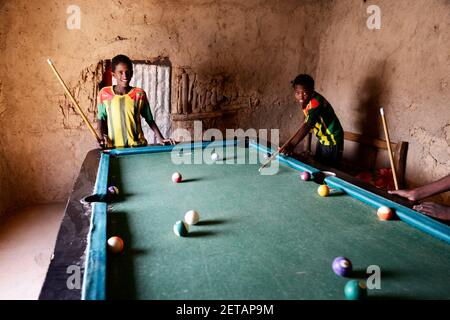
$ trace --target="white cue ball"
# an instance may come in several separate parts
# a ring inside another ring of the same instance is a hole
[[[212,153],[211,158],[213,161],[216,161],[219,157],[217,153]]]
[[[200,218],[198,212],[194,210],[188,210],[190,211],[186,212],[184,219],[187,224],[189,225],[193,225],[197,224]]]

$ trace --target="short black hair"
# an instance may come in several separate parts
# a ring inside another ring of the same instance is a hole
[[[132,71],[133,70],[132,66],[132,62],[130,58],[124,55],[121,54],[116,56],[112,59],[112,66],[111,64],[112,72],[114,72],[117,65],[121,63],[126,64],[129,69],[130,70]]]
[[[314,88],[315,83],[313,78],[310,75],[306,74],[300,74],[292,81],[291,82],[293,88],[294,88],[298,85],[300,85],[308,89],[309,89],[313,90]]]

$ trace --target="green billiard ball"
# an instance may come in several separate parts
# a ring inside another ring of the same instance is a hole
[[[347,300],[360,300],[366,298],[367,294],[367,289],[366,285],[364,281],[356,280],[351,280],[346,283],[344,290],[345,296]]]

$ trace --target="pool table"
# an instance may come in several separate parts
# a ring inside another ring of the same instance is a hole
[[[279,155],[271,166],[258,172],[266,154],[274,151],[264,145],[245,138],[239,141],[198,142],[173,146],[153,146],[105,151],[93,150],[87,156],[70,197],[58,236],[53,257],[39,299],[75,299],[98,300],[108,299],[205,300],[262,300],[345,299],[344,286],[350,279],[366,279],[373,274],[366,269],[372,265],[379,268],[379,287],[368,290],[368,299],[450,299],[450,226],[414,211],[410,202],[386,193],[337,171],[317,164]],[[182,219],[189,209],[200,213],[200,223],[190,226],[187,237],[178,237],[173,230],[175,222]],[[338,256],[346,256],[353,263],[353,273],[348,277],[341,277],[332,272],[332,260]],[[109,252],[106,243],[110,236],[121,236],[125,245],[123,252],[116,254]],[[68,265],[78,266],[82,277],[78,286],[68,288]],[[387,221],[379,221],[376,209],[382,205],[392,208],[396,217]],[[331,194],[323,198],[317,191],[319,184],[327,184],[331,189]],[[180,172],[184,178],[181,183],[171,182],[173,172]],[[303,181],[299,175],[306,170],[312,175],[311,181]],[[108,194],[107,187],[115,185],[119,191],[118,195]],[[213,150],[220,155],[216,163],[209,159]],[[265,174],[271,167],[276,169],[274,174]]]

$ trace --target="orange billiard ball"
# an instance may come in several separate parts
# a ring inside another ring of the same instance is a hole
[[[109,238],[107,242],[110,253],[111,252],[116,254],[122,252],[124,248],[124,243],[122,239],[120,237],[116,236],[113,236]]]
[[[385,206],[381,206],[377,211],[378,218],[381,220],[389,220],[392,218],[393,214],[393,212],[391,208]]]

